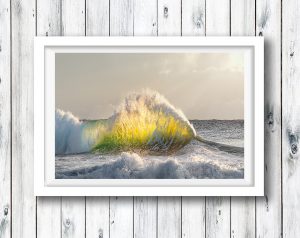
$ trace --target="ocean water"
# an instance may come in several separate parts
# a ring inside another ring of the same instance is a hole
[[[244,177],[244,157],[243,153],[233,153],[221,150],[218,147],[192,139],[186,146],[171,154],[167,155],[157,155],[142,153],[142,154],[131,151],[122,151],[114,154],[104,153],[80,153],[56,155],[55,160],[55,177],[58,179],[235,179],[239,179]],[[244,147],[244,120],[191,120],[190,122],[195,130],[197,135],[207,140],[236,147]]]

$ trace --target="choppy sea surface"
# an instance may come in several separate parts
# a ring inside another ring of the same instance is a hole
[[[222,151],[213,146],[202,143],[194,139],[190,143],[172,155],[142,155],[132,152],[126,151],[116,154],[103,154],[89,153],[55,156],[55,175],[57,179],[231,179],[235,178],[239,179],[244,177],[244,158],[243,154],[230,153]],[[244,120],[192,120],[191,123],[195,129],[198,135],[208,140],[224,144],[241,147],[244,147]]]

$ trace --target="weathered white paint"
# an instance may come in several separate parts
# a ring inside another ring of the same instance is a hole
[[[260,198],[256,198],[256,231],[257,237],[264,237],[268,238],[281,236],[281,224],[282,220],[281,207],[281,0],[256,0],[256,35],[264,35],[265,43],[265,129],[265,196]]]
[[[183,198],[181,203],[181,198],[159,198],[157,207],[154,198],[129,198],[119,199],[111,198],[112,204],[105,198],[86,198],[64,198],[61,205],[61,198],[38,198],[36,215],[36,199],[33,195],[33,90],[33,37],[37,26],[37,35],[109,35],[154,35],[157,30],[159,35],[223,35],[233,34],[252,35],[252,24],[256,21],[256,34],[265,36],[265,84],[266,88],[265,103],[266,126],[265,133],[265,149],[266,197],[257,198],[255,211],[256,221],[256,237],[280,237],[282,229],[284,237],[296,237],[299,233],[299,190],[297,184],[299,173],[297,162],[299,147],[298,141],[299,101],[297,97],[299,88],[298,61],[299,48],[297,44],[299,28],[299,3],[295,0],[282,1],[276,0],[256,0],[256,19],[251,15],[254,1],[222,0],[181,0],[136,1],[130,0],[75,0],[45,0],[30,1],[11,0],[11,7],[8,0],[0,3],[0,18],[1,22],[0,35],[0,101],[1,105],[0,124],[1,131],[0,156],[0,230],[0,237],[54,237],[80,237],[101,236],[100,231],[103,226],[103,237],[129,237],[144,233],[151,237],[155,236],[153,231],[155,212],[158,237],[193,237],[199,232],[198,238],[203,234],[202,224],[206,221],[206,237],[243,237],[248,234],[252,237],[254,231],[248,229],[253,226],[253,205],[251,199],[232,199],[230,208],[229,198],[207,198],[205,213],[204,198]],[[283,130],[283,178],[281,190],[281,37],[283,41],[282,61],[283,71]],[[12,118],[10,118],[10,83],[12,90]],[[283,228],[282,225],[281,196],[283,197]],[[197,221],[198,227],[192,225],[191,221]],[[12,166],[12,180],[10,176],[10,162]],[[238,226],[238,220],[247,227]],[[66,235],[64,223],[69,227]],[[74,233],[70,233],[71,227],[75,228]],[[10,157],[10,138],[12,149]],[[37,17],[34,11],[37,5]],[[284,14],[281,20],[281,10]],[[242,219],[236,220],[236,215]]]
[[[61,197],[40,197],[37,201],[37,225],[36,223],[37,229],[37,237],[40,238],[47,237],[56,238],[60,238],[61,236]]]
[[[12,210],[11,214],[12,216],[12,237],[30,237],[34,238],[36,235],[36,199],[33,194],[33,111],[33,38],[36,34],[35,29],[35,25],[36,13],[34,0],[23,1],[19,0],[13,0],[11,3],[11,23],[12,31],[11,42],[12,46],[11,53],[12,93],[12,172],[12,202],[11,206]]]
[[[181,197],[158,197],[157,210],[157,238],[177,238],[181,237]],[[181,4],[180,0],[158,0],[158,35],[181,35]]]
[[[40,238],[47,237],[57,238],[61,237],[61,197],[49,197],[51,198],[43,197],[37,197],[37,237]],[[37,36],[57,36],[61,35],[62,31],[61,24],[61,5],[60,0],[47,1],[39,0],[37,3],[37,14],[36,18]]]
[[[205,206],[205,197],[182,197],[182,238],[190,238],[205,237],[205,224],[206,218],[205,213],[206,215]]]
[[[61,224],[61,237],[64,238],[84,238],[85,236],[85,202],[84,197],[63,197],[62,200]]]
[[[157,0],[136,0],[134,3],[134,35],[137,36],[157,36],[157,31],[158,27],[157,26]]]
[[[133,198],[131,197],[111,197],[110,200],[110,237],[113,238],[119,238],[120,236],[123,238],[132,238],[133,236]]]
[[[158,210],[157,231],[157,237],[160,238],[180,238],[181,236],[181,197],[159,197],[158,200]]]
[[[109,0],[86,0],[86,35],[89,36],[108,36],[109,34]]]
[[[206,202],[206,237],[212,238],[215,237],[220,237],[224,238],[226,237],[230,237],[230,197],[207,197]],[[206,35],[211,36],[226,35],[230,35],[230,0],[211,0],[206,2]]]
[[[74,198],[66,197],[62,197],[62,203],[61,208],[62,214],[61,225],[62,237],[65,238],[70,237],[75,238],[81,238],[85,237],[85,197],[78,197]],[[62,35],[67,36],[84,36],[86,31],[85,24],[85,0],[62,0],[61,18],[62,20]]]
[[[86,237],[91,237],[104,238],[109,237],[109,197],[87,197],[86,200]]]
[[[158,198],[156,197],[137,197],[135,198],[134,199],[134,237],[137,238],[156,238],[157,236],[157,206]]]
[[[9,1],[0,0],[0,20],[1,24],[0,31],[0,237],[10,237],[11,221],[10,217],[11,215],[11,191],[10,193],[11,181],[10,177],[11,171],[11,102],[11,92],[10,57],[11,42],[10,39],[10,5]]]
[[[121,234],[121,236],[125,238],[133,237],[134,224],[134,220],[133,215],[134,214],[133,197],[110,197],[110,221],[109,219],[110,227],[110,238],[119,238]],[[134,0],[110,0],[110,36],[129,36],[133,35],[133,10]]]
[[[134,238],[157,238],[157,207],[158,197],[134,197]],[[157,0],[136,0],[134,3],[134,36],[157,36],[158,32],[157,15]]]
[[[158,10],[157,8],[158,16],[158,35],[162,36],[166,36],[171,35],[171,36],[178,35],[176,36],[181,35],[181,0],[158,0]]]
[[[110,0],[110,35],[113,36],[132,36],[133,34],[133,4],[134,0]]]
[[[206,24],[205,19],[205,0],[183,0],[182,3],[182,35],[185,36],[204,36],[205,34],[205,28]]]
[[[298,212],[300,207],[300,194],[299,183],[300,177],[299,158],[300,118],[300,102],[299,98],[300,88],[300,74],[299,70],[300,62],[300,48],[299,44],[300,34],[299,14],[300,5],[299,1],[294,0],[283,1],[282,16],[282,26],[283,30],[282,47],[282,114],[282,141],[283,145],[282,150],[282,182],[283,194],[282,198],[283,208],[283,237],[299,237],[300,231],[300,216]]]
[[[182,238],[188,238],[205,237],[205,223],[206,219],[205,202],[205,197],[182,197],[181,212],[182,210],[182,232]],[[205,0],[182,0],[182,36],[205,36]]]
[[[110,201],[109,197],[86,197],[86,237],[91,237],[104,238],[109,237],[110,233]],[[86,0],[86,36],[109,36],[109,0]]]
[[[255,237],[255,198],[251,197],[231,197],[231,238],[245,237],[249,238],[251,237]],[[236,36],[255,36],[255,1],[249,0],[231,0],[231,35]]]

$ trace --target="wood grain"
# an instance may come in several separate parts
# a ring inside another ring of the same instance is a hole
[[[156,238],[157,236],[157,197],[137,197],[135,198],[134,199],[134,237],[137,238]]]
[[[204,36],[205,34],[206,23],[205,8],[205,0],[182,0],[182,35],[185,36]]]
[[[205,237],[206,222],[205,199],[204,197],[182,197],[182,234],[182,238],[188,238]],[[205,36],[205,0],[182,0],[182,36]]]
[[[11,90],[10,55],[11,44],[10,37],[10,5],[9,1],[0,0],[0,20],[1,24],[0,31],[0,109],[0,178],[0,237],[6,238],[10,237],[11,223],[11,194],[10,190],[11,184],[11,136]]]
[[[282,181],[283,195],[282,199],[283,207],[283,237],[298,237],[300,233],[300,216],[298,212],[300,205],[299,196],[300,198],[299,181],[300,177],[299,158],[300,118],[300,102],[299,98],[300,88],[300,74],[299,70],[300,62],[300,48],[299,43],[300,33],[299,14],[300,5],[299,1],[291,0],[283,2],[282,14],[282,106],[282,117],[283,122],[282,133]]]
[[[86,35],[89,36],[108,36],[109,34],[109,0],[86,0]]]
[[[119,238],[121,234],[123,238],[132,238],[133,236],[133,199],[132,197],[111,197],[110,200],[110,238]]]
[[[134,197],[134,238],[157,238],[157,204],[158,200],[157,197]],[[134,2],[134,36],[157,36],[158,32],[157,15],[157,0],[140,0]]]
[[[113,36],[132,36],[133,34],[133,0],[110,0],[110,35]]]
[[[82,197],[70,197],[64,198],[63,196],[62,201],[62,216],[61,220],[62,224],[61,231],[61,237],[64,238],[84,238],[85,236],[85,207],[84,198]]]
[[[298,62],[299,48],[297,43],[299,38],[299,3],[295,0],[282,1],[278,0],[208,0],[160,0],[156,1],[118,0],[51,0],[24,1],[16,0],[8,1],[0,0],[0,192],[0,237],[110,237],[155,237],[203,237],[203,232],[208,237],[282,237],[296,237],[300,233],[299,224],[299,190],[297,184],[300,175],[298,166],[299,146],[299,83]],[[255,26],[257,36],[262,35],[265,39],[265,197],[256,198],[256,209],[252,198],[232,198],[230,203],[230,198],[208,198],[205,206],[205,198],[157,198],[148,197],[128,198],[62,198],[37,198],[33,196],[33,39],[36,34],[41,36],[72,35],[168,35],[253,35]],[[282,111],[284,118],[281,122],[281,73],[282,75]],[[256,17],[252,14],[256,4]],[[281,152],[281,133],[283,137]],[[283,170],[281,172],[281,155]]]
[[[158,229],[157,237],[160,238],[180,238],[181,236],[181,198],[179,197],[159,197],[158,200],[158,210],[157,231]]]
[[[255,198],[251,197],[231,197],[231,238],[240,237],[255,237]],[[231,3],[231,36],[255,36],[255,2],[251,0],[232,0]]]
[[[68,197],[62,197],[62,214],[61,223],[62,237],[82,238],[85,237],[85,197],[76,197],[72,198]],[[84,36],[86,31],[85,26],[85,0],[62,0],[62,27],[62,34],[65,36]]]
[[[181,197],[158,197],[157,220],[157,238],[176,238],[181,237]],[[158,0],[158,35],[168,35],[175,36],[181,35],[181,2],[177,0]]]
[[[110,238],[119,238],[120,234],[125,238],[133,237],[134,224],[133,211],[134,207],[133,203],[134,203],[133,197],[110,197],[110,221],[109,219],[110,227]],[[134,27],[133,19],[133,0],[110,0],[110,36],[132,36]]]
[[[86,200],[86,237],[108,238],[110,234],[110,227],[109,220],[110,212],[109,208],[110,204],[110,200],[109,197],[87,197]],[[86,36],[109,36],[109,0],[86,0]]]
[[[87,197],[86,200],[86,237],[108,238],[109,236],[109,197]]]
[[[280,237],[282,228],[281,211],[281,1],[277,0],[273,1],[267,0],[258,0],[256,3],[256,34],[259,36],[264,36],[265,44],[265,75],[264,73],[265,81],[265,159],[265,196],[256,199],[256,231],[257,237]]]
[[[205,232],[206,234],[205,227],[206,218],[205,213],[206,215],[205,198],[203,197],[182,197],[182,238],[190,238],[205,237]]]
[[[224,238],[226,237],[230,237],[230,197],[208,197],[206,200],[206,237],[220,237]],[[211,0],[206,2],[206,35],[211,36],[226,35],[230,35],[230,0]]]
[[[37,201],[37,225],[36,223],[37,229],[37,237],[40,238],[48,237],[55,238],[60,238],[62,233],[61,230],[61,197],[39,197]]]
[[[11,1],[12,26],[12,47],[11,51],[12,89],[12,180],[12,232],[12,237],[36,237],[36,199],[33,192],[33,109],[33,38],[36,33],[35,28],[36,16],[35,1],[31,0],[26,1],[16,0]]]
[[[41,238],[46,237],[50,237],[55,238],[61,237],[61,197],[37,197],[37,237]],[[37,3],[37,18],[36,23],[38,36],[58,36],[62,34],[61,21],[61,4],[59,0],[46,1],[40,0]]]
[[[181,0],[158,0],[158,34],[160,36],[177,36],[181,35]]]

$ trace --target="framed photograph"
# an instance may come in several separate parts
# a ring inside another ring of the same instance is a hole
[[[34,94],[34,189],[36,196],[262,196],[264,192],[264,118],[263,37],[35,37],[34,50],[35,61]]]

